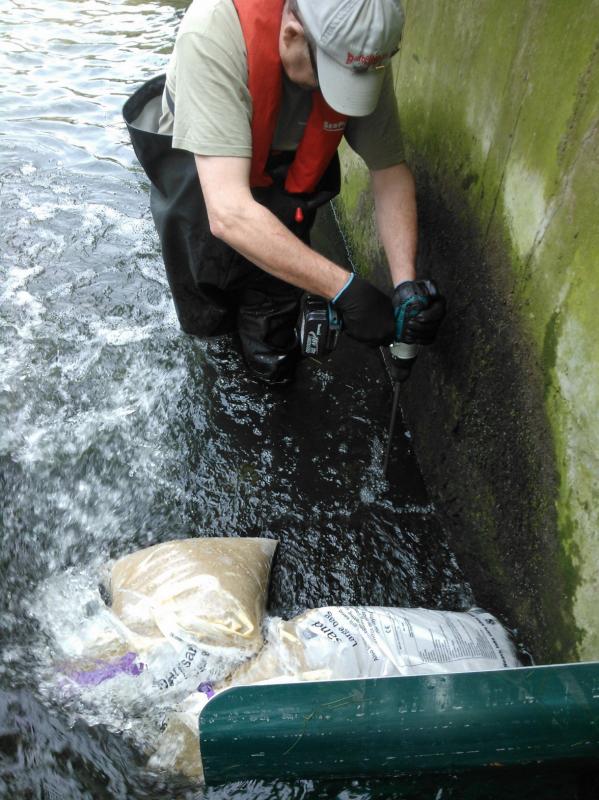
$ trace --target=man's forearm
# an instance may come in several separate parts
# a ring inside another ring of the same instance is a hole
[[[286,282],[292,284],[312,293],[331,299],[341,290],[348,278],[348,272],[310,248],[291,232],[265,207],[254,201],[241,204],[212,225],[213,233],[259,267]]]
[[[415,263],[417,247],[417,215],[414,178],[406,164],[400,164],[389,168],[371,172],[374,197],[378,230],[388,261],[394,287],[404,280],[415,280]]]

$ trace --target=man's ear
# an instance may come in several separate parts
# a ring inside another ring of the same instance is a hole
[[[288,46],[292,44],[300,38],[304,38],[304,31],[300,22],[294,16],[290,14],[284,23],[282,29],[282,38],[285,45]]]

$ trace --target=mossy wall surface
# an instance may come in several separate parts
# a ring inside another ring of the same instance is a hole
[[[404,392],[406,413],[414,432],[424,474],[454,534],[457,549],[479,599],[516,624],[541,660],[599,657],[599,0],[405,0],[406,21],[401,50],[394,67],[406,156],[417,178],[420,222],[419,274],[436,278],[449,300],[449,313],[437,343],[421,357]],[[344,186],[338,208],[358,268],[381,278],[385,266],[375,232],[367,173],[354,155],[346,149]]]

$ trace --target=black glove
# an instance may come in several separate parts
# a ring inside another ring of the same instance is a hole
[[[420,280],[418,281],[404,281],[397,286],[392,296],[392,303],[394,310],[396,323],[395,340],[409,344],[429,345],[433,342],[446,311],[446,300],[439,292],[433,280]]]
[[[395,326],[395,321],[393,309],[389,298],[369,282],[353,274],[351,279],[336,297],[331,301],[335,308],[340,312],[344,329],[351,337],[359,341],[375,346],[383,344],[389,344],[394,340]]]

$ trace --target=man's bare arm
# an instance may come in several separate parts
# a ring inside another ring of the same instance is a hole
[[[371,175],[375,204],[377,225],[388,262],[394,287],[403,281],[415,279],[415,264],[417,245],[417,215],[414,179],[407,165],[403,163],[383,170],[372,171]]]
[[[195,155],[195,161],[206,205],[212,234],[225,242],[259,267],[284,281],[331,300],[342,289],[348,278],[347,271],[314,251],[295,236],[266,208],[254,200],[249,188],[250,160],[245,158]]]
[[[395,335],[398,340],[413,344],[429,345],[433,342],[445,314],[445,300],[432,280],[422,280],[415,282],[415,263],[417,247],[417,217],[414,179],[406,164],[400,164],[388,169],[372,172],[372,178],[378,227],[388,261],[395,290],[391,300],[396,310],[420,296],[422,307],[416,317],[400,314],[403,326],[399,330],[396,323]]]

